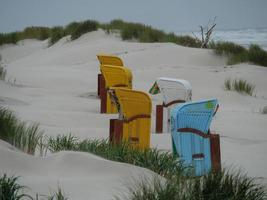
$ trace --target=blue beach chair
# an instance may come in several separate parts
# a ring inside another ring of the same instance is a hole
[[[219,144],[219,140],[214,143],[212,139],[214,135],[210,134],[209,130],[212,119],[216,112],[218,108],[218,101],[215,99],[209,99],[211,100],[206,100],[181,104],[172,109],[171,114],[171,130],[173,150],[174,154],[178,154],[183,161],[185,166],[190,166],[194,167],[194,172],[196,176],[199,176],[208,173],[212,168],[212,160],[214,160],[214,146],[215,146],[215,153],[219,158],[215,158],[220,165],[220,150],[218,146]]]

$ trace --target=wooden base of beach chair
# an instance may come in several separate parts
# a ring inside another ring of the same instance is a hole
[[[163,131],[163,105],[156,105],[156,133],[162,133]]]
[[[110,119],[110,125],[109,140],[111,143],[118,144],[122,142],[123,134],[123,121],[118,119]]]
[[[100,92],[102,88],[103,90],[105,87],[105,82],[104,78],[102,74],[98,74],[97,85],[97,94],[100,99],[101,92]]]
[[[101,82],[103,83],[99,84],[101,85],[100,90],[100,113],[107,113],[107,89],[105,87],[105,84],[103,76],[102,77]],[[103,88],[101,84],[103,84],[104,86]]]
[[[164,112],[164,108],[168,108],[169,106],[173,106],[174,104],[183,103],[186,101],[182,100],[175,100],[171,102],[169,102],[169,103],[165,105],[166,104],[160,105],[156,105],[156,131],[154,132],[159,133],[163,133],[163,128]],[[170,119],[168,119],[167,126],[171,125],[170,124]]]
[[[220,171],[221,169],[221,161],[220,144],[220,138],[219,134],[212,133],[211,135],[210,133],[210,144],[211,156],[212,170],[216,171]]]

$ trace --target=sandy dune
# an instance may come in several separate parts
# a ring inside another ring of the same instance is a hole
[[[125,42],[113,35],[106,35],[102,30],[83,35],[77,40],[70,42],[68,37],[64,38],[50,48],[45,48],[46,41],[25,40],[17,46],[7,45],[0,48],[0,53],[6,66],[8,82],[0,81],[0,105],[9,107],[23,120],[31,122],[38,122],[47,135],[67,134],[71,132],[81,138],[108,138],[109,119],[117,115],[99,114],[100,103],[96,96],[96,79],[100,68],[95,54],[102,53],[115,54],[121,57],[125,64],[133,71],[133,87],[147,92],[156,78],[162,76],[186,79],[193,85],[193,100],[217,97],[221,106],[212,124],[212,129],[221,135],[222,162],[227,166],[231,165],[240,167],[251,176],[263,177],[267,183],[267,163],[266,159],[267,149],[267,116],[260,113],[261,109],[267,105],[267,78],[267,68],[246,64],[231,66],[226,66],[226,58],[215,56],[211,50],[188,48],[168,43],[145,43]],[[9,150],[1,144],[0,153],[1,157],[0,172],[15,172],[23,177],[23,181],[35,191],[45,193],[49,187],[54,188],[59,181],[65,191],[70,191],[71,199],[80,199],[79,193],[89,196],[94,192],[95,199],[109,199],[113,189],[130,176],[128,171],[151,174],[146,170],[119,163],[110,162],[85,153],[62,152],[45,158],[33,157]],[[242,78],[256,85],[256,96],[252,97],[224,90],[223,87],[225,78]],[[151,146],[171,150],[170,134],[154,134],[154,125],[155,107],[153,113]],[[161,96],[151,96],[154,104],[160,102]],[[75,186],[75,190],[70,189]]]

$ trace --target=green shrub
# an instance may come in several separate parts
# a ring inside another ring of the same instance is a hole
[[[241,79],[237,80],[239,79],[230,80],[232,79],[226,79],[224,83],[224,88],[227,90],[237,91],[237,92],[250,95],[251,96],[252,96],[255,88],[255,85],[252,84],[247,82],[246,80]]]
[[[71,35],[71,39],[74,40],[78,38],[82,35],[88,32],[96,31],[98,29],[99,25],[100,24],[96,21],[91,20],[87,20],[87,21],[82,22],[78,24],[78,25],[72,33]]]
[[[17,177],[13,176],[9,177],[5,174],[4,175],[0,177],[0,200],[20,200],[33,199],[32,197],[24,193],[24,189],[26,189],[26,187],[21,185],[17,183],[19,177]]]
[[[53,45],[54,44],[58,41],[63,37],[65,36],[64,28],[59,26],[57,27],[55,27],[51,29],[51,35],[49,41],[49,46]]]
[[[42,133],[39,129],[38,124],[35,124],[27,126],[25,122],[20,122],[12,112],[5,108],[1,107],[0,108],[0,139],[4,140],[25,152],[30,154],[34,154],[37,146],[38,146],[40,142],[42,137]]]

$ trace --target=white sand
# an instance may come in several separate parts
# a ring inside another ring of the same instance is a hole
[[[99,71],[99,64],[96,57],[98,53],[116,54],[122,58],[124,62],[133,72],[133,84],[135,89],[147,91],[154,82],[156,78],[161,76],[186,79],[192,84],[194,100],[218,97],[220,108],[212,124],[212,129],[221,135],[221,147],[222,161],[226,167],[230,165],[241,167],[249,176],[263,177],[267,183],[267,163],[266,159],[267,149],[267,116],[260,113],[261,109],[267,105],[267,68],[246,64],[231,66],[226,66],[226,59],[215,55],[209,50],[198,49],[181,47],[173,44],[161,43],[146,44],[130,42],[123,42],[120,38],[110,35],[106,35],[102,30],[84,35],[77,40],[70,42],[68,37],[64,38],[50,48],[45,48],[46,41],[42,42],[33,40],[22,41],[19,46],[7,45],[0,48],[0,53],[6,65],[8,83],[0,81],[0,104],[6,106],[15,112],[23,121],[38,122],[47,135],[67,134],[71,132],[81,138],[107,138],[109,131],[109,119],[117,115],[100,114],[100,101],[96,97],[97,75]],[[80,199],[79,192],[85,195],[99,195],[96,199],[109,199],[113,186],[117,186],[130,175],[126,171],[131,170],[147,173],[147,170],[142,170],[128,165],[104,161],[89,154],[66,152],[59,153],[43,159],[0,148],[1,161],[0,168],[2,172],[11,172],[15,170],[34,191],[45,192],[52,185],[54,189],[58,181],[73,199]],[[256,85],[256,98],[228,91],[224,91],[223,87],[225,78],[242,78]],[[151,146],[171,150],[170,134],[154,134],[154,118],[153,118],[152,129]],[[160,96],[152,96],[154,105],[162,100]],[[102,184],[106,186],[101,189],[95,189]],[[79,183],[86,183],[88,187],[80,186]],[[153,107],[153,117],[155,116],[155,107]],[[98,165],[99,168],[89,167]]]

